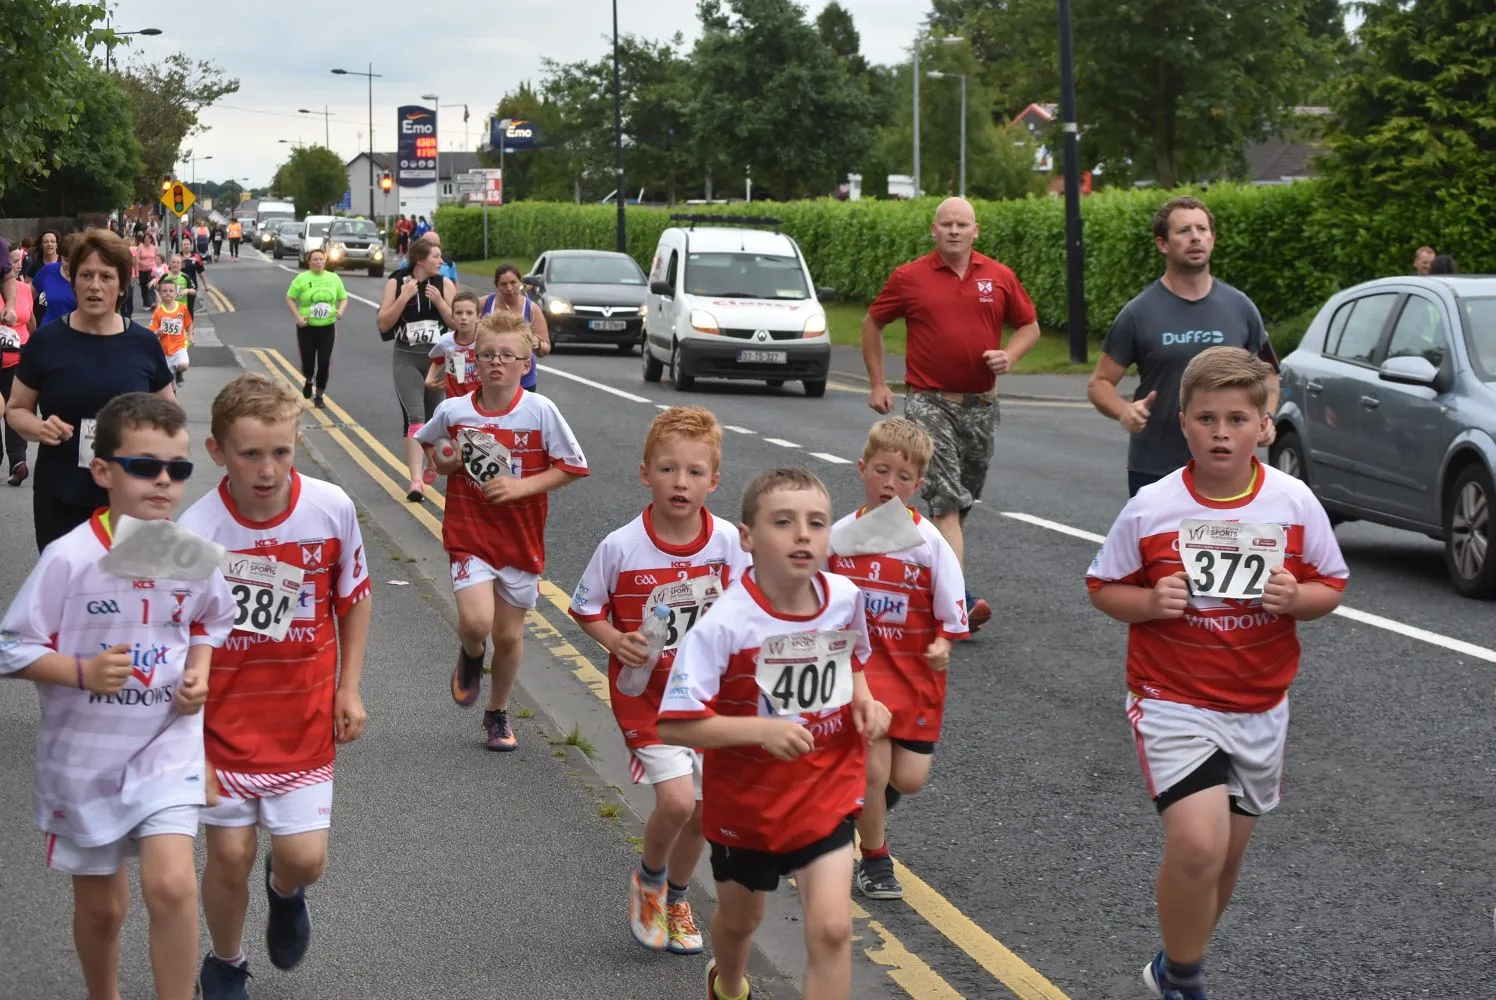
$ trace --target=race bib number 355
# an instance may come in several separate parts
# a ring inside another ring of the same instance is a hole
[[[283,640],[298,608],[304,573],[302,569],[286,563],[241,553],[229,552],[223,559],[221,567],[236,605],[235,629],[264,635],[275,641]]]
[[[1281,525],[1193,519],[1181,520],[1178,537],[1180,557],[1189,579],[1191,592],[1197,596],[1240,600],[1261,599],[1271,570],[1283,566],[1286,552],[1286,533]]]
[[[664,604],[670,611],[671,615],[668,623],[664,649],[669,650],[676,648],[684,636],[713,605],[721,593],[720,583],[717,577],[709,575],[661,585],[655,588],[645,605],[645,615],[657,604]]]
[[[852,659],[857,633],[849,630],[830,632],[803,632],[769,637],[759,649],[756,666],[756,681],[765,701],[774,714],[780,716],[812,715],[840,708],[850,703],[853,692]]]

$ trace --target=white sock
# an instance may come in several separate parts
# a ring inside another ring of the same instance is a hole
[[[217,959],[227,964],[237,967],[242,967],[248,962],[241,950],[238,956],[232,959],[221,956],[215,951],[212,952],[213,956]]]

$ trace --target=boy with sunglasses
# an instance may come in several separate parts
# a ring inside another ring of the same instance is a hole
[[[339,486],[301,475],[293,466],[302,399],[288,384],[247,373],[227,384],[213,401],[208,453],[227,472],[220,485],[181,516],[181,524],[227,548],[225,568],[235,601],[234,632],[212,659],[213,696],[206,705],[206,747],[220,801],[202,813],[208,853],[203,878],[203,909],[212,944],[199,975],[204,1000],[245,1000],[249,974],[242,946],[250,877],[257,860],[257,827],[264,827],[271,839],[263,877],[269,912],[265,937],[270,964],[285,971],[296,967],[309,948],[312,930],[305,889],[320,878],[327,861],[336,747],[358,739],[366,722],[359,686],[371,616],[370,585],[355,505]]]
[[[117,396],[98,412],[90,473],[109,496],[109,506],[46,547],[0,624],[0,676],[34,681],[42,717],[36,759],[35,818],[46,836],[46,865],[73,876],[74,938],[89,998],[118,997],[118,969],[130,893],[124,860],[139,855],[141,894],[148,909],[155,995],[165,1000],[189,1000],[193,995],[198,926],[194,842],[206,785],[201,708],[207,696],[211,650],[225,641],[233,623],[233,601],[221,572],[208,566],[196,579],[120,576],[109,558],[121,520],[168,521],[192,472],[185,414],[177,404],[147,392]]]

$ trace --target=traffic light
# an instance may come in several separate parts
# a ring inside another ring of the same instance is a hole
[[[172,201],[174,214],[180,216],[184,214],[186,209],[185,201],[184,186],[178,183],[172,186]]]
[[[392,178],[390,172],[383,172],[380,178],[380,187],[383,193],[389,193],[392,188]]]
[[[173,182],[170,175],[164,175],[161,182],[161,187],[163,194],[169,191]]]

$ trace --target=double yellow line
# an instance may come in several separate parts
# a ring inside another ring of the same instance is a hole
[[[1021,1000],[1068,1000],[1066,995],[912,872],[895,859],[895,872],[905,887],[904,903]],[[393,501],[400,505],[439,541],[442,535],[441,521],[422,505],[408,503],[402,481],[408,474],[408,466],[330,397],[323,396],[328,410],[307,409],[324,430]],[[852,906],[855,917],[868,931],[856,939],[866,955],[914,1000],[964,1000],[962,995],[854,900]],[[527,614],[528,630],[550,653],[569,666],[573,675],[603,702],[611,704],[607,676],[579,650],[537,609]],[[304,380],[300,371],[277,350],[268,348],[248,349],[269,374],[299,390]],[[541,579],[540,592],[564,617],[570,606],[570,595],[548,579]],[[438,491],[428,487],[426,497],[444,513],[445,497]]]
[[[218,311],[223,312],[232,312],[236,311],[235,307],[228,297],[214,287],[204,282],[203,286],[203,290],[213,302]]]

